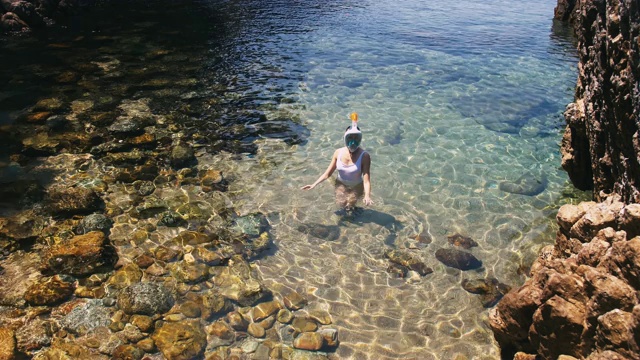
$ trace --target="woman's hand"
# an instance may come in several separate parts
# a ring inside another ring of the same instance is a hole
[[[369,196],[365,196],[363,200],[364,204],[368,206],[373,204],[373,202]]]
[[[314,188],[315,186],[315,184],[311,184],[313,185],[306,185],[301,188],[303,190],[309,190]]]

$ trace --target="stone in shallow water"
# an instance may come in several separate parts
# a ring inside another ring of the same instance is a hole
[[[447,266],[462,270],[469,270],[478,268],[482,266],[482,262],[470,253],[463,251],[455,249],[448,249],[442,248],[437,250],[435,254],[436,258]]]
[[[233,220],[231,227],[234,230],[242,234],[246,235],[250,237],[258,237],[260,234],[269,230],[269,224],[267,219],[265,215],[258,212],[239,217]]]
[[[15,352],[16,350],[16,346],[15,331],[7,327],[0,327],[0,339],[3,339],[0,342],[0,359],[5,359],[9,360],[17,358]]]
[[[207,337],[198,320],[185,320],[177,322],[166,323],[154,332],[152,338],[155,342],[157,347],[168,360],[183,360],[198,358],[204,352],[207,341]]]
[[[229,261],[229,265],[222,270],[218,275],[214,277],[214,284],[219,287],[219,292],[225,297],[238,303],[243,306],[251,306],[266,296],[268,292],[254,274],[247,261],[240,256],[236,255]]]
[[[306,305],[307,301],[302,295],[295,291],[293,291],[284,296],[283,301],[284,305],[289,309],[292,310],[296,310],[300,309]]]
[[[394,277],[399,278],[404,278],[406,277],[409,270],[407,267],[391,262],[393,263],[390,263],[386,270],[386,271]]]
[[[117,347],[114,351],[112,356],[112,360],[139,360],[143,358],[145,352],[141,349],[136,346],[128,344],[124,346],[124,344]]]
[[[178,281],[183,283],[194,284],[204,281],[209,277],[209,270],[208,266],[199,263],[195,263],[191,264],[185,261],[181,261],[169,265],[169,269],[173,277]]]
[[[32,352],[39,349],[50,345],[52,336],[58,329],[58,328],[54,321],[47,320],[43,320],[39,318],[36,318],[29,321],[15,332],[18,350],[32,356]],[[2,337],[0,334],[0,340]]]
[[[467,249],[478,246],[478,244],[476,241],[469,237],[464,236],[458,233],[455,233],[457,234],[447,236],[448,242],[453,245]]]
[[[270,316],[280,310],[281,306],[279,302],[274,300],[275,301],[270,301],[258,304],[252,310],[252,317],[254,322],[258,322]]]
[[[318,326],[318,324],[313,320],[309,318],[299,317],[295,317],[291,325],[297,332],[301,333],[305,332],[309,332],[317,330]]]
[[[530,196],[534,196],[539,194],[544,191],[548,183],[547,179],[546,174],[543,173],[537,176],[531,172],[527,172],[524,174],[514,182],[505,181],[499,184],[500,190],[511,193],[525,195]]]
[[[134,263],[129,263],[124,266],[116,271],[108,281],[107,284],[114,288],[118,289],[122,289],[126,287],[139,282],[142,278],[142,272],[138,265]]]
[[[30,305],[41,306],[45,305],[48,306],[54,305],[62,302],[69,298],[73,294],[75,286],[72,282],[66,281],[57,275],[56,276],[41,279],[29,287],[26,292],[24,298]]]
[[[169,210],[161,214],[158,223],[159,226],[176,227],[182,226],[186,226],[187,224],[186,220],[179,214],[177,212]]]
[[[162,284],[150,282],[140,282],[132,285],[124,289],[118,297],[117,303],[120,309],[127,314],[139,314],[152,316],[156,314],[162,314],[170,310],[175,301],[173,296],[167,288]]]
[[[417,272],[422,276],[428,275],[434,271],[426,265],[426,264],[410,254],[408,252],[396,250],[386,251],[385,255],[390,261],[396,264],[400,265]]]
[[[510,286],[500,283],[496,278],[488,278],[486,279],[476,279],[472,280],[464,279],[461,284],[465,290],[471,293],[481,295],[480,298],[484,308],[493,307],[505,294],[511,290]]]
[[[108,242],[104,233],[97,231],[93,231],[86,234],[76,236],[69,240],[55,245],[48,249],[43,256],[42,271],[46,273],[51,273],[66,274],[74,276],[86,276],[104,269],[112,269],[118,259],[115,249]]]
[[[332,241],[339,239],[340,235],[340,230],[339,226],[334,225],[312,224],[301,224],[297,229],[299,232],[313,236],[322,239]]]
[[[84,335],[99,327],[109,326],[111,323],[111,319],[113,312],[112,308],[104,307],[102,300],[93,300],[88,300],[84,303],[73,308],[70,313],[65,316],[59,323],[68,331],[78,335]]]
[[[79,231],[83,234],[93,231],[101,231],[107,234],[111,228],[113,224],[112,220],[102,214],[97,214],[92,214],[85,217],[80,221]]]
[[[49,212],[54,216],[66,215],[89,214],[103,207],[103,201],[93,190],[81,187],[67,187],[59,185],[53,186],[49,189],[45,199]]]
[[[183,168],[195,164],[196,160],[193,149],[192,150],[191,146],[185,143],[179,143],[172,147],[170,154],[170,159],[171,165],[175,168]]]
[[[314,351],[321,349],[324,344],[324,338],[321,334],[314,332],[304,332],[299,335],[294,339],[293,344],[294,348],[298,349]]]

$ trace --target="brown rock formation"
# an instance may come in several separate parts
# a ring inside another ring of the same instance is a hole
[[[555,245],[546,247],[531,268],[531,277],[523,286],[508,293],[490,314],[490,325],[503,350],[503,357],[514,354],[514,358],[571,359],[640,359],[640,305],[638,294],[640,287],[640,169],[640,88],[638,82],[640,78],[640,3],[636,0],[559,0],[555,17],[573,22],[579,41],[579,73],[575,102],[568,106],[565,115],[567,126],[562,143],[562,165],[576,187],[584,190],[593,189],[594,198],[601,203],[591,202],[562,206],[557,217],[559,228]]]
[[[637,294],[640,289],[640,239],[636,226],[640,220],[636,213],[637,204],[625,205],[619,196],[611,196],[601,203],[590,202],[577,205],[564,205],[560,210],[557,217],[560,228],[555,246],[546,247],[532,266],[531,277],[522,287],[508,293],[490,314],[490,324],[497,340],[505,353],[520,351],[537,355],[544,359],[555,359],[562,355],[568,355],[577,358],[601,358],[605,352],[610,356],[633,359],[640,358],[640,304]]]
[[[640,40],[640,6],[636,0],[623,0],[589,1],[577,1],[576,9],[568,13],[576,16],[574,23],[579,42],[579,76],[576,89],[575,102],[568,106],[565,115],[567,126],[562,143],[562,166],[568,173],[575,186],[583,190],[593,189],[594,199],[601,201],[606,194],[615,193],[621,195],[625,203],[640,202],[640,137],[638,117],[640,113],[640,88],[638,82],[640,78]],[[556,17],[567,18],[565,9],[570,8],[571,0],[560,0],[556,9]]]

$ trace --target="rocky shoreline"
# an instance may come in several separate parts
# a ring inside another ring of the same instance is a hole
[[[640,302],[638,297],[640,268],[640,199],[638,185],[640,177],[639,109],[640,99],[639,83],[640,11],[637,1],[627,0],[587,1],[560,1],[556,10],[556,18],[572,21],[578,37],[580,58],[576,101],[568,106],[565,115],[567,126],[562,143],[562,164],[576,187],[585,190],[592,189],[595,202],[563,206],[556,217],[560,226],[555,244],[545,247],[531,269],[529,278],[524,285],[506,294],[497,307],[490,311],[490,325],[501,348],[504,358],[527,359],[640,359]]]
[[[12,33],[27,32],[36,29],[42,28],[53,23],[54,19],[57,19],[69,16],[75,13],[79,6],[79,0],[2,0],[0,3],[0,34],[5,33]]]

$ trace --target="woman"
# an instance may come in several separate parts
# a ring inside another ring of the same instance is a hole
[[[352,125],[347,128],[344,137],[345,147],[337,149],[334,153],[330,164],[326,170],[313,184],[303,186],[301,190],[309,190],[314,188],[320,183],[330,177],[337,168],[338,174],[335,185],[335,189],[336,203],[342,208],[349,210],[353,209],[358,199],[364,195],[363,201],[365,205],[371,205],[373,203],[370,197],[371,188],[370,179],[370,166],[371,162],[370,155],[360,147],[362,137],[362,133],[357,125],[358,117],[357,113],[352,113],[350,117],[352,121]]]

